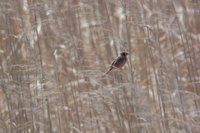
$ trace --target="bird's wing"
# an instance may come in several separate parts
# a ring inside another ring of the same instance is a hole
[[[111,66],[115,64],[116,63],[116,59],[115,58],[111,64]]]
[[[116,60],[115,58],[111,64],[111,67],[115,66],[115,65],[121,57],[120,56],[116,58]]]

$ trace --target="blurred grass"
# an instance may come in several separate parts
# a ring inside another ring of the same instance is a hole
[[[140,1],[132,0],[85,0],[81,1],[77,0],[59,0],[55,1],[47,0],[34,0],[30,1],[26,0],[21,1],[1,0],[0,5],[0,60],[1,64],[0,69],[0,132],[13,133],[93,133],[93,132],[104,133],[198,133],[200,129],[199,105],[199,93],[200,39],[199,35],[200,31],[200,8],[200,2],[196,0],[192,1],[183,0],[167,1],[162,0],[160,1],[144,0]],[[129,61],[122,70],[114,70],[108,75],[103,76],[113,59],[118,55],[120,51],[125,51],[129,52]]]

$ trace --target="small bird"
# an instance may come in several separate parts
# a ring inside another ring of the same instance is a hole
[[[127,57],[128,53],[126,52],[121,52],[119,56],[115,59],[114,60],[111,64],[110,69],[104,74],[108,74],[112,69],[116,68],[120,68],[124,66],[127,61]]]

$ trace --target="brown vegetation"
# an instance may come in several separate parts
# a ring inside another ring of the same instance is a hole
[[[1,64],[0,69],[0,133],[121,133],[199,133],[200,129],[200,117],[199,112],[200,100],[200,58],[200,1],[195,0],[82,0],[0,0],[0,60]],[[121,51],[129,51],[128,62],[122,70],[115,70],[106,75],[104,75],[111,62]]]

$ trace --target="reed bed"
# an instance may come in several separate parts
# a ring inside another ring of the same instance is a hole
[[[200,129],[200,93],[200,1],[196,0],[191,1],[185,0],[54,0],[0,0],[0,7],[0,118],[0,133],[199,133]],[[108,74],[104,75],[113,59],[122,51],[126,51],[129,53],[128,62],[121,70],[114,70]]]

